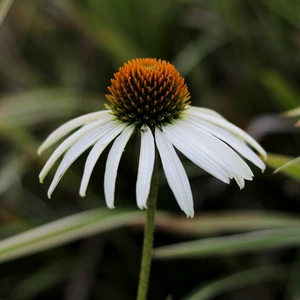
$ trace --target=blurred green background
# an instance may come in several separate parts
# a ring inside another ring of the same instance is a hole
[[[300,2],[296,0],[53,0],[0,0],[0,15],[3,22],[0,27],[0,236],[4,239],[38,226],[73,215],[70,219],[43,229],[42,233],[34,232],[0,242],[0,299],[59,299],[76,300],[99,299],[135,299],[140,263],[144,212],[138,211],[135,202],[135,186],[138,160],[139,138],[132,139],[124,152],[118,174],[115,211],[106,210],[103,195],[103,172],[108,149],[101,157],[93,174],[86,198],[79,198],[78,191],[86,154],[77,160],[66,174],[49,201],[46,194],[53,171],[42,186],[38,181],[38,175],[51,150],[40,157],[36,154],[37,148],[50,132],[69,119],[91,111],[104,109],[105,94],[113,74],[128,60],[140,57],[155,57],[171,61],[185,78],[192,96],[192,104],[216,110],[257,139],[268,152],[294,157],[300,154],[299,131],[293,124],[298,120],[282,117],[280,113],[300,106]],[[149,299],[225,299],[236,300],[259,299],[300,299],[300,220],[300,171],[296,169],[287,176],[283,174],[272,175],[273,169],[268,167],[264,174],[252,166],[256,177],[240,192],[236,184],[227,185],[208,175],[182,157],[193,191],[196,213],[195,219],[188,221],[180,210],[162,174],[160,184],[154,261],[151,276]],[[269,164],[276,168],[289,158],[270,155]]]

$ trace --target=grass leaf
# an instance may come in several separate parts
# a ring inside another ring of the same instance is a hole
[[[0,241],[0,262],[4,262],[53,248],[86,237],[126,226],[142,226],[144,223],[144,212],[137,210],[109,210],[105,208],[100,208],[84,212],[60,219],[16,235],[7,238]],[[220,213],[201,215],[200,217],[188,220],[184,218],[161,212],[157,212],[156,223],[158,229],[169,233],[196,236],[208,234],[233,231],[248,230],[267,228],[276,228],[280,226],[296,227],[300,228],[300,222],[297,218],[287,215],[272,213],[244,212]]]
[[[283,248],[292,247],[300,245],[300,227],[295,228],[290,228],[266,230],[258,231],[227,236],[207,238],[205,239],[181,243],[161,247],[154,249],[154,257],[158,259],[176,259],[202,257],[235,254],[260,251],[276,248]]]
[[[291,109],[295,107],[299,106],[299,96],[298,92],[283,76],[278,73],[271,71],[267,71],[263,73],[261,80],[264,85],[268,88],[274,99],[277,103],[280,110]]]
[[[14,0],[1,0],[0,5],[0,25],[2,24],[4,20],[7,15],[10,8]]]
[[[85,212],[61,219],[50,223],[27,231],[4,240],[0,241],[0,262],[2,262],[35,253],[61,245],[82,238],[98,233],[104,232],[126,225],[131,225],[143,221],[143,214],[139,211],[125,211],[119,212],[115,210],[113,212],[106,209],[100,209]]]
[[[100,100],[85,94],[78,95],[74,90],[62,89],[37,89],[35,90],[6,96],[1,99],[0,106],[0,126],[6,128],[13,126],[21,126],[38,124],[45,120],[54,119],[61,117],[68,117],[73,116],[77,112],[90,112],[99,108],[104,103]],[[83,103],[82,99],[86,99]]]
[[[279,172],[282,173],[295,180],[300,181],[300,159],[299,157],[294,159],[294,158],[288,156],[277,154],[268,153],[268,158],[266,162],[267,165],[275,170],[274,174]]]
[[[283,115],[289,117],[296,117],[300,116],[300,107],[297,107],[297,108],[284,112]]]
[[[249,286],[260,283],[266,281],[270,281],[286,279],[288,275],[288,270],[285,266],[281,265],[272,265],[268,266],[264,266],[250,269],[230,275],[214,281],[208,283],[196,290],[191,293],[187,296],[182,299],[185,300],[205,300],[212,299],[221,294],[241,288]]]

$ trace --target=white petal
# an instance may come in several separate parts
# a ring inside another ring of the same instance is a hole
[[[87,133],[82,137],[67,151],[58,168],[56,172],[53,180],[49,188],[48,193],[48,197],[50,198],[53,191],[62,177],[66,171],[75,160],[86,150],[91,146],[98,140],[114,128],[120,123],[116,121],[113,121],[109,123],[98,128],[96,128],[91,131]]]
[[[265,170],[265,165],[261,159],[253,152],[251,148],[246,145],[245,142],[233,135],[228,131],[222,128],[203,120],[200,118],[194,116],[190,116],[186,118],[185,117],[185,121],[190,123],[196,127],[213,135],[222,140],[234,149],[251,162],[262,170]]]
[[[234,176],[235,181],[236,181],[240,188],[241,189],[243,189],[245,185],[245,182],[243,178],[239,176]]]
[[[89,122],[98,120],[100,118],[108,114],[110,112],[106,111],[99,111],[92,113],[86,114],[71,120],[57,128],[54,132],[51,133],[38,149],[38,154],[40,155],[44,150],[48,148],[55,143],[60,139],[69,133],[73,130]]]
[[[100,120],[92,123],[83,127],[74,133],[59,145],[50,157],[42,170],[39,175],[40,181],[42,183],[44,179],[56,161],[60,158],[63,153],[67,150],[83,136],[88,133],[88,132],[93,130],[98,127],[101,127],[110,122],[112,122],[113,118],[111,115],[108,114]]]
[[[197,116],[204,120],[221,127],[229,131],[243,139],[265,158],[266,158],[266,153],[264,149],[249,135],[244,131],[243,130],[224,119],[214,116],[210,114],[199,112],[195,109],[192,107],[185,111],[186,114]]]
[[[154,139],[151,131],[148,126],[143,126],[141,129],[141,143],[139,160],[139,164],[137,180],[136,189],[137,204],[140,209],[147,208],[147,200],[149,195],[153,170],[154,166],[155,152],[155,148]]]
[[[104,181],[104,186],[105,198],[108,208],[114,208],[114,200],[115,186],[117,174],[119,163],[125,147],[127,143],[135,129],[133,125],[131,125],[124,129],[120,136],[116,139],[112,146],[108,155],[106,163]]]
[[[214,116],[224,119],[225,119],[222,115],[211,109],[200,107],[193,106],[189,106],[189,108],[193,109],[191,110],[196,110],[196,111],[208,114]]]
[[[164,128],[167,137],[176,148],[197,165],[220,180],[226,183],[230,183],[229,178],[233,178],[233,176],[227,169],[223,167],[222,161],[209,150],[205,145],[201,146],[198,140],[194,137],[184,132],[179,128],[174,129],[175,125],[169,125]]]
[[[155,130],[155,137],[157,146],[161,159],[166,178],[170,187],[173,192],[176,199],[181,209],[186,213],[189,218],[194,216],[193,202],[191,190],[188,178],[182,164],[179,159],[172,145],[166,137],[164,132],[162,132],[157,127]]]
[[[252,180],[253,174],[250,168],[241,157],[226,144],[222,141],[200,128],[193,127],[189,122],[182,121],[176,122],[175,128],[183,129],[187,135],[192,134],[198,141],[200,145],[201,149],[206,148],[212,153],[213,153],[219,162],[219,164],[221,159],[221,165],[228,169],[232,174],[241,176],[245,179]]]
[[[116,126],[111,130],[107,132],[99,139],[90,152],[87,158],[84,169],[84,173],[82,179],[80,187],[80,196],[84,197],[86,195],[86,191],[91,175],[96,163],[99,158],[101,154],[112,140],[123,131],[123,130],[126,125],[124,124],[120,124]]]

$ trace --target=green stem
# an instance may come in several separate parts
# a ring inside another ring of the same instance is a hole
[[[158,155],[156,155],[152,179],[150,192],[147,203],[146,221],[144,230],[144,234],[143,249],[141,266],[137,299],[138,300],[146,300],[147,296],[148,286],[149,282],[150,272],[152,257],[153,241],[154,237],[155,219],[156,206],[157,200],[158,187],[159,167],[158,168],[159,162]]]

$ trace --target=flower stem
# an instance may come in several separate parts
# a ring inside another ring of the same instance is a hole
[[[141,266],[139,282],[137,300],[146,300],[147,296],[148,286],[149,282],[150,272],[152,258],[152,254],[154,235],[155,221],[155,217],[157,198],[158,188],[159,170],[159,166],[158,168],[159,162],[158,155],[156,155],[153,172],[150,192],[147,203],[146,220],[144,231],[143,249]]]

